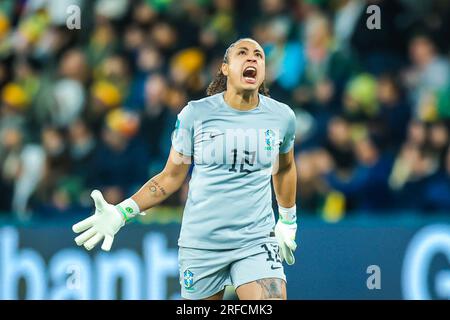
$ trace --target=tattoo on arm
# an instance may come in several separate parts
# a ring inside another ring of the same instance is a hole
[[[285,299],[283,291],[283,285],[284,281],[282,279],[274,278],[264,278],[266,279],[262,279],[256,280],[256,282],[261,288],[261,295],[260,300],[267,299]]]
[[[149,185],[149,189],[151,193],[152,196],[155,197],[165,196],[166,194],[166,192],[164,188],[158,183],[154,180],[150,180]]]

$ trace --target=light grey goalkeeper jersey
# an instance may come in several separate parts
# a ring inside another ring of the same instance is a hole
[[[259,105],[250,111],[240,111],[229,106],[223,98],[223,92],[203,99],[189,102],[179,114],[172,137],[172,145],[175,150],[187,156],[193,156],[194,166],[189,186],[189,192],[183,215],[180,237],[178,243],[182,247],[205,249],[231,249],[241,247],[259,241],[263,241],[273,230],[275,223],[271,199],[271,186],[270,181],[272,172],[277,166],[277,157],[279,153],[286,153],[293,147],[295,132],[295,115],[291,108],[271,98],[259,94]]]

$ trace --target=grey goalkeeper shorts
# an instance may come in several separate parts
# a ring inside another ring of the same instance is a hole
[[[211,250],[179,247],[179,268],[180,274],[181,296],[186,299],[194,300],[205,299],[223,290],[225,286],[232,285],[236,288],[246,283],[265,278],[277,278],[287,281],[279,253],[279,247],[275,237],[268,237],[266,241],[257,243],[241,248],[226,250]]]

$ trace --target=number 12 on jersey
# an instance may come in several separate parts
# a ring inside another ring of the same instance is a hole
[[[247,165],[251,167],[253,167],[255,160],[256,153],[255,151],[251,152],[244,150],[244,155],[240,162],[240,167],[239,172],[251,173],[252,172],[256,171],[258,170],[253,170],[245,169],[244,166]],[[233,160],[231,168],[229,168],[230,173],[231,172],[237,172],[237,168],[236,167],[238,154],[237,149],[232,149],[232,154]]]

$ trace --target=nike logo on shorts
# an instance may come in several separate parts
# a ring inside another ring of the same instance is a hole
[[[273,265],[271,267],[272,270],[280,269],[281,267],[282,266],[276,267]]]

